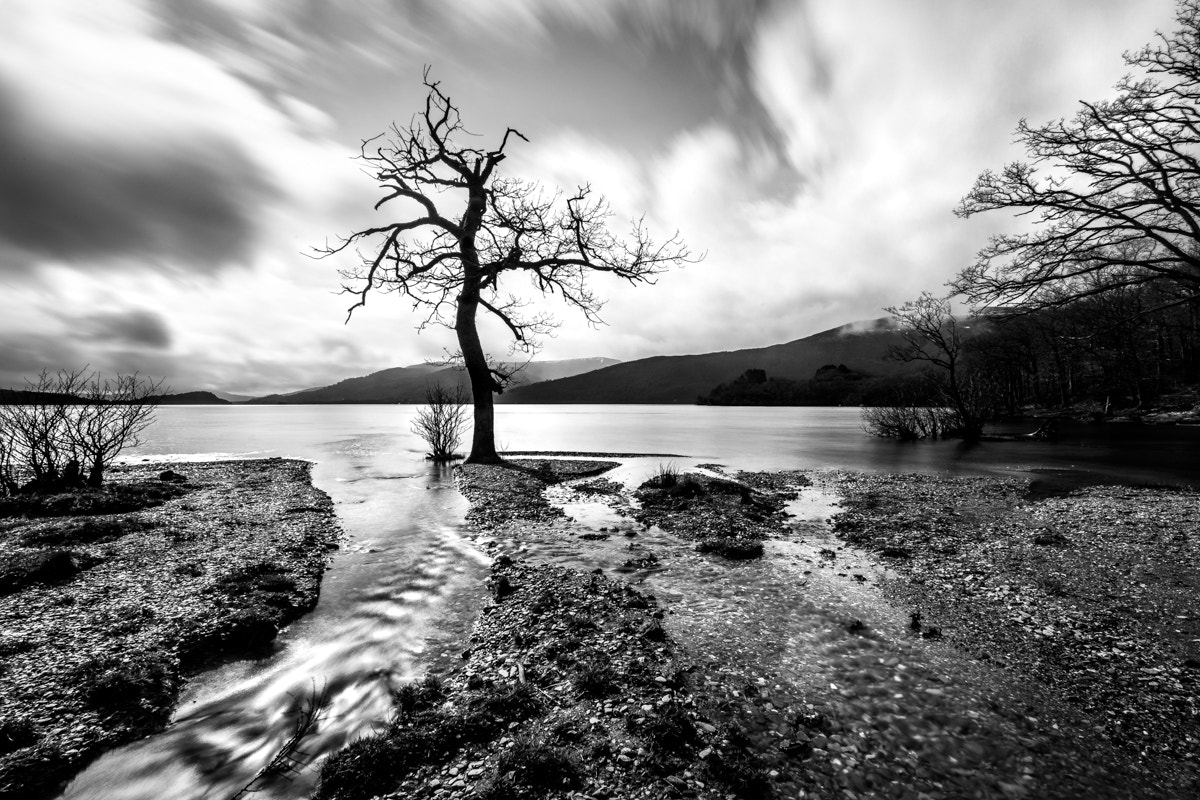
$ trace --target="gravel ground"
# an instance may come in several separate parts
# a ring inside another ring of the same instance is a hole
[[[309,463],[272,459],[216,463],[140,464],[113,469],[104,494],[60,497],[35,509],[8,502],[0,515],[0,658],[0,797],[26,800],[48,794],[99,753],[165,725],[187,673],[227,654],[244,652],[269,642],[281,627],[315,605],[328,551],[337,547],[339,533],[330,499],[311,485]]]
[[[618,462],[552,459],[537,460],[527,459],[515,459],[503,465],[462,465],[455,473],[459,489],[472,504],[466,519],[479,530],[493,530],[517,519],[523,523],[561,521],[564,515],[560,509],[551,505],[542,495],[546,487],[563,481],[599,475],[617,466]]]
[[[913,626],[937,631],[957,649],[1062,699],[1086,727],[1073,732],[1079,747],[1104,746],[1127,766],[1143,789],[1133,797],[1200,797],[1200,494],[1194,490],[1085,485],[1050,474],[1031,482],[1017,479],[841,474],[827,478],[845,498],[835,529],[847,541],[880,553],[892,564],[897,577],[882,586],[887,595],[920,615]]]
[[[485,607],[473,634],[464,670],[439,690],[436,714],[401,712],[389,732],[342,752],[342,761],[326,766],[320,797],[369,797],[385,783],[362,779],[382,760],[394,769],[388,798],[526,797],[547,794],[597,798],[722,797],[768,781],[761,764],[692,687],[696,676],[675,658],[675,647],[658,620],[663,616],[655,601],[618,580],[554,566],[514,563],[502,556],[492,574],[494,601]],[[438,747],[420,751],[421,760],[402,768],[413,739],[438,741]],[[334,773],[349,776],[338,783]]]

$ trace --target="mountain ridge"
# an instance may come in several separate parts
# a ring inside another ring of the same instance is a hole
[[[893,318],[883,318],[850,323],[788,342],[763,347],[698,354],[650,357],[622,363],[579,375],[516,388],[497,398],[498,403],[525,404],[583,404],[692,404],[720,384],[731,381],[749,369],[762,369],[772,377],[806,380],[824,365],[842,364],[865,374],[883,376],[911,371],[912,366],[886,359],[889,348],[903,343]]]
[[[424,403],[427,385],[437,384],[453,392],[457,387],[463,389],[469,397],[469,383],[463,370],[456,367],[422,364],[394,367],[357,377],[344,379],[328,386],[305,389],[294,392],[268,395],[247,401],[248,404],[359,404]],[[579,374],[620,363],[616,360],[603,357],[528,362],[518,377],[530,384]]]

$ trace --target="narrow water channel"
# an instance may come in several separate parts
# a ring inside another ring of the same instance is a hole
[[[316,732],[303,741],[301,763],[321,756],[387,721],[391,707],[389,690],[417,676],[439,657],[438,642],[462,641],[477,608],[488,560],[463,536],[461,525],[467,506],[455,487],[449,470],[385,452],[390,443],[384,436],[350,438],[333,444],[331,457],[314,467],[314,484],[331,495],[347,539],[325,575],[317,608],[281,633],[270,652],[255,658],[236,661],[196,677],[188,685],[171,724],[164,732],[103,755],[68,786],[63,800],[225,800],[247,785],[292,733],[296,715],[314,691],[326,693],[327,703]],[[287,780],[256,784],[253,798],[306,798],[315,787],[316,769],[302,769]]]

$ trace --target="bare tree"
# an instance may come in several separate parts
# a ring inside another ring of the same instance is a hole
[[[3,414],[0,414],[0,497],[10,496],[18,492],[20,478],[15,457],[16,434],[14,430],[8,423]]]
[[[82,483],[80,465],[68,433],[71,406],[79,402],[78,392],[82,391],[84,372],[63,370],[53,375],[44,369],[35,380],[26,379],[26,388],[23,394],[0,407],[0,425],[5,431],[10,446],[11,480],[14,485],[26,486],[34,490],[53,490]]]
[[[54,491],[87,485],[95,487],[102,485],[104,473],[123,449],[139,443],[139,434],[152,423],[156,406],[163,392],[162,383],[131,374],[106,378],[98,373],[62,370],[55,374],[43,371],[34,382],[27,380],[26,392],[0,407],[0,468],[4,469],[1,482],[8,492],[19,487],[34,491]]]
[[[74,412],[67,430],[72,449],[83,468],[87,470],[86,484],[95,487],[102,485],[104,473],[123,449],[140,444],[140,434],[153,422],[158,403],[165,392],[162,380],[155,381],[133,374],[119,374],[110,379],[94,373],[84,381],[81,405],[72,407]]]
[[[461,387],[448,388],[439,383],[425,385],[425,405],[417,409],[417,414],[411,426],[412,430],[425,441],[429,448],[428,459],[439,462],[461,458],[455,452],[461,440],[462,430],[467,421],[466,403],[468,399]]]
[[[1092,103],[1082,101],[1076,116],[1034,127],[1021,120],[1015,140],[1024,146],[1028,160],[1007,165],[1001,172],[984,171],[955,212],[963,218],[1002,208],[1033,219],[1033,231],[992,237],[973,265],[963,270],[951,286],[977,304],[1005,306],[1014,311],[1057,306],[1117,288],[1154,283],[1175,296],[1168,304],[1194,302],[1200,294],[1200,0],[1180,0],[1177,11],[1178,30],[1139,51],[1125,54],[1126,63],[1140,72],[1117,83],[1117,99]]]
[[[512,377],[510,370],[488,362],[475,322],[480,308],[504,324],[512,338],[510,351],[530,352],[539,336],[552,330],[555,322],[544,313],[530,312],[530,297],[512,289],[509,278],[523,278],[536,293],[556,296],[581,312],[590,324],[599,324],[602,302],[586,283],[591,272],[607,273],[632,283],[652,283],[663,270],[690,260],[690,252],[676,235],[659,245],[653,242],[639,219],[625,239],[610,232],[611,207],[584,185],[565,198],[561,193],[547,193],[534,184],[500,175],[496,170],[512,141],[527,137],[509,127],[494,150],[462,146],[457,139],[466,134],[459,111],[426,69],[423,81],[427,91],[424,107],[404,129],[393,125],[389,133],[363,142],[359,158],[386,193],[374,208],[403,203],[401,220],[356,231],[337,243],[316,250],[324,257],[362,245],[360,265],[344,272],[343,292],[357,296],[347,318],[374,292],[400,292],[425,314],[419,330],[432,322],[454,329],[462,361],[470,378],[474,407],[473,444],[467,461],[492,464],[500,460],[495,448],[493,393],[501,393]]]
[[[905,344],[889,349],[889,357],[906,362],[923,362],[938,369],[939,384],[947,405],[956,413],[961,425],[960,433],[965,440],[976,440],[981,436],[986,414],[986,396],[979,377],[971,373],[966,362],[963,330],[954,314],[948,297],[936,297],[924,291],[918,299],[886,310],[901,323],[901,334]]]

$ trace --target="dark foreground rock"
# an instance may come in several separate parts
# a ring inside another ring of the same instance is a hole
[[[697,549],[704,553],[713,553],[735,560],[761,557],[764,551],[764,541],[781,533],[786,524],[785,501],[795,497],[795,484],[808,482],[803,478],[794,478],[790,489],[772,485],[761,474],[747,476],[758,481],[756,487],[743,480],[733,480],[694,473],[679,474],[665,469],[643,483],[635,495],[641,504],[635,515],[642,524],[654,525],[683,537],[697,541]]]
[[[0,726],[0,798],[34,798],[47,795],[99,753],[160,728],[167,721],[187,674],[215,658],[250,651],[273,640],[280,628],[315,605],[328,551],[336,547],[339,533],[330,499],[311,485],[308,462],[273,460],[163,465],[143,464],[115,469],[105,490],[37,499],[21,498],[0,507]]]

